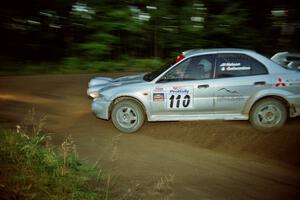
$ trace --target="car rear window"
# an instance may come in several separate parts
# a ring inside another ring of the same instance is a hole
[[[263,64],[251,57],[247,55],[241,54],[237,54],[230,53],[226,54],[219,54],[216,59],[216,78],[238,77],[245,76],[251,76],[256,75],[267,74],[268,72],[266,68]]]

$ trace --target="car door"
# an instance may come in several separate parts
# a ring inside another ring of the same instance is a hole
[[[187,116],[209,113],[213,113],[213,97],[214,93],[213,89],[213,81],[212,79],[214,63],[214,55],[207,55],[203,56],[197,56],[188,58],[175,66],[167,72],[164,75],[154,86],[152,90],[152,99],[151,103],[152,107],[152,113],[155,115],[177,115],[180,119],[184,119]]]
[[[267,88],[271,85],[269,76],[266,67],[261,63],[255,59],[245,54],[230,53],[224,54],[219,54],[216,56],[215,69],[215,80],[214,84],[215,88],[214,100],[215,108],[215,113],[221,114],[232,113],[241,114],[245,104],[250,97],[259,91]]]

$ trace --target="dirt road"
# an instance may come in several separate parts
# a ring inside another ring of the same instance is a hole
[[[86,95],[87,82],[93,75],[47,75],[37,76],[0,77],[0,126],[12,126],[19,123],[33,106],[40,115],[47,115],[47,122],[46,129],[51,132],[54,142],[59,143],[70,133],[76,143],[79,156],[93,163],[101,165],[108,173],[120,175],[118,182],[124,190],[131,188],[130,193],[125,193],[128,200],[138,196],[144,199],[158,199],[162,197],[181,200],[188,199],[300,199],[300,193],[300,134],[300,118],[290,119],[282,131],[267,134],[257,132],[245,121],[162,122],[152,123],[146,123],[139,133],[129,135],[121,134],[115,129],[110,121],[96,119],[90,110],[90,100]],[[117,76],[121,74],[107,74],[111,76]]]

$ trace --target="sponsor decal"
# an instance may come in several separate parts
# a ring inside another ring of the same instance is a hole
[[[221,71],[238,71],[251,70],[251,67],[247,66],[242,66],[238,67],[223,67],[222,66]]]
[[[176,90],[180,90],[186,87],[182,86],[172,86],[171,89]]]
[[[169,92],[171,94],[186,94],[190,92],[189,88],[181,86],[173,86]]]
[[[187,89],[183,89],[185,90],[170,90],[171,95],[172,94],[185,93],[189,93],[189,90]]]
[[[176,109],[178,110],[183,109],[181,110],[189,109],[193,109],[193,86],[172,86],[166,90],[166,103],[167,109],[171,110]]]
[[[278,77],[277,82],[274,86],[277,87],[286,87],[286,83],[284,83],[282,78],[280,77]]]
[[[229,96],[221,95],[223,96],[218,96],[216,97],[216,101],[221,103],[222,102],[228,102],[226,103],[230,102],[234,103],[238,103],[245,100],[242,96]]]
[[[290,86],[299,86],[300,84],[300,79],[294,79],[290,80],[286,80],[285,82],[289,83]]]
[[[164,88],[160,87],[155,87],[154,90],[156,92],[160,92],[164,91]]]
[[[224,67],[237,67],[242,65],[239,63],[223,63],[219,66]]]
[[[226,88],[222,88],[217,91],[223,91],[227,93],[233,94],[242,95],[240,93],[234,90],[231,90]]]
[[[296,83],[292,83],[288,84],[291,86],[299,86],[300,84],[300,82]]]
[[[244,99],[243,97],[238,91],[232,90],[226,88],[222,88],[217,91],[220,92],[220,95],[218,92],[217,96],[216,101],[221,102],[225,102],[223,101],[230,102],[236,102],[243,101]]]
[[[153,93],[153,101],[158,102],[163,102],[165,98],[164,97],[164,93]]]

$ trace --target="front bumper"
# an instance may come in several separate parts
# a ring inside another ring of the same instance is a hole
[[[97,97],[98,94],[100,89],[103,87],[100,86],[96,86],[94,87],[90,87],[87,89],[87,93],[88,97],[94,99],[96,97]]]
[[[95,98],[92,103],[92,104],[91,108],[93,113],[99,118],[108,120],[109,118],[109,107],[111,102],[110,101],[106,101],[102,99],[96,98]]]

